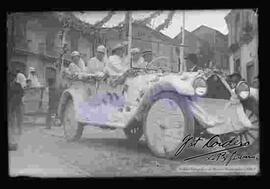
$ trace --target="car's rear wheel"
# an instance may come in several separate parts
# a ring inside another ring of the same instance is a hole
[[[177,94],[173,92],[162,92],[155,96],[151,104],[150,103],[149,109],[145,116],[143,125],[144,133],[148,146],[155,155],[159,157],[171,158],[175,158],[177,150],[185,137],[190,134],[193,135],[194,129],[194,119],[188,108],[185,100]]]
[[[75,116],[75,112],[74,105],[72,99],[69,99],[66,104],[65,107],[63,114],[63,118],[64,134],[67,141],[75,141],[80,139],[82,135],[84,126],[76,120]]]

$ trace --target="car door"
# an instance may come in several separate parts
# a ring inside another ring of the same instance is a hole
[[[93,91],[93,97],[92,102],[93,100],[96,106],[95,106],[94,110],[98,117],[102,117],[104,119],[100,120],[98,124],[103,125],[123,125],[123,116],[121,115],[123,111],[123,109],[125,105],[125,99],[123,93],[124,83],[119,84],[115,86],[111,83],[117,79],[116,77],[111,77],[111,76],[105,80],[98,80],[95,85]]]

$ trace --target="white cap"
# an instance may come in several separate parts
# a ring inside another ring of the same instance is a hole
[[[140,51],[140,49],[138,48],[133,48],[132,50],[131,48],[131,53],[139,53]]]
[[[71,53],[71,57],[78,56],[80,56],[80,53],[78,51],[74,51]]]
[[[105,46],[101,45],[97,47],[97,52],[99,52],[106,53],[106,49]]]

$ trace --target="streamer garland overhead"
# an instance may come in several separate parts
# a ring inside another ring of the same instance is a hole
[[[110,11],[107,16],[105,16],[102,20],[97,22],[97,23],[94,24],[94,27],[100,28],[101,27],[112,18],[112,16],[117,12],[111,11]]]
[[[159,32],[160,31],[166,28],[168,28],[168,27],[171,23],[173,16],[175,13],[175,11],[171,11],[171,13],[170,11],[167,17],[163,23],[156,27],[158,28],[154,29]]]
[[[63,24],[63,27],[68,28],[72,28],[76,30],[80,31],[84,33],[91,33],[95,28],[94,26],[88,23],[86,23],[82,21],[75,16],[70,12],[57,12],[56,15],[61,23]]]
[[[140,20],[136,20],[135,23],[140,24],[144,24],[145,25],[150,24],[151,20],[155,18],[160,15],[163,11],[156,11],[153,13],[148,17],[144,19]]]
[[[116,12],[114,11],[110,11],[107,16],[105,16],[102,20],[97,22],[94,24],[87,23],[83,21],[78,18],[71,12],[56,12],[56,14],[55,14],[59,20],[63,25],[63,27],[68,28],[72,28],[85,34],[92,34],[97,31],[101,29],[104,24],[109,21]],[[162,13],[164,11],[155,11],[148,17],[141,20],[136,20],[132,22],[135,23],[146,25],[150,23],[152,19],[153,19]],[[168,27],[171,23],[172,18],[175,13],[175,11],[170,11],[167,17],[163,23],[158,26],[155,30],[159,32],[160,31]],[[112,29],[122,30],[126,27],[128,27],[128,23],[129,15],[128,10],[125,14],[125,19],[116,26],[109,28]]]

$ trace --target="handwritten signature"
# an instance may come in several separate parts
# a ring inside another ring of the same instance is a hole
[[[258,160],[260,158],[256,155],[249,155],[237,154],[237,151],[232,152],[234,153],[229,153],[224,151],[223,152],[217,153],[208,157],[207,160],[213,161],[217,161],[226,162],[225,165],[226,167],[231,161],[238,160],[250,159],[254,159]]]
[[[222,142],[221,141],[219,135],[215,135],[205,142],[201,148],[204,149],[212,149],[216,147],[220,147],[221,149],[220,150],[212,151],[208,153],[205,153],[189,157],[183,160],[185,161],[205,156],[210,156],[206,159],[210,160],[214,160],[214,159],[217,161],[221,159],[225,161],[228,159],[229,161],[225,164],[227,165],[233,160],[237,159],[242,159],[237,156],[236,155],[236,151],[230,155],[229,160],[228,157],[227,150],[230,150],[245,147],[251,144],[247,141],[243,143],[241,140],[237,139],[238,137],[236,136],[226,141]],[[181,145],[176,149],[175,155],[176,157],[180,155],[186,148],[195,147],[200,143],[204,142],[204,138],[200,137],[196,138],[190,135],[187,135],[183,140]],[[253,155],[252,157],[248,157],[242,158],[243,159],[254,158]],[[214,155],[216,155],[215,159],[214,156]]]

